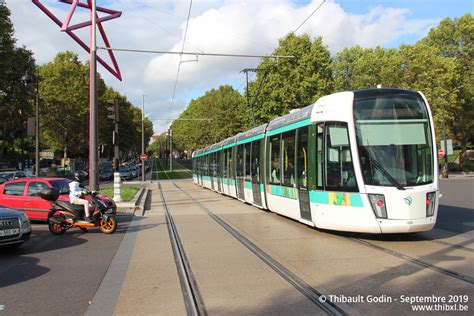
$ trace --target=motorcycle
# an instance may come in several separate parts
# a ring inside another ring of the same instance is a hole
[[[79,228],[85,232],[90,228],[99,227],[102,233],[109,234],[114,233],[117,227],[117,221],[115,216],[113,210],[107,208],[107,205],[93,192],[88,191],[86,192],[89,197],[91,216],[92,223],[85,220],[84,209],[82,205],[77,205],[64,201],[58,201],[60,191],[55,188],[48,188],[41,191],[40,194],[41,198],[51,202],[51,209],[48,215],[48,224],[50,232],[55,235],[60,235],[64,234],[66,230],[75,227]]]

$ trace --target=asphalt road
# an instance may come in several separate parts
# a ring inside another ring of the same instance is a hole
[[[458,233],[462,233],[474,230],[474,177],[468,178],[453,178],[440,180],[440,193],[444,195],[440,199],[436,228],[442,229]]]
[[[33,224],[33,234],[29,241],[17,249],[0,248],[0,315],[83,315],[101,282],[123,238],[131,219],[131,215],[118,215],[119,226],[116,232],[111,235],[101,234],[98,228],[90,229],[88,233],[84,233],[77,229],[71,229],[62,236],[55,236],[50,233],[46,225],[38,223]]]

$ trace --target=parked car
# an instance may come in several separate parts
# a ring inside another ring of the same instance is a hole
[[[29,239],[31,232],[31,225],[28,217],[24,213],[4,207],[0,207],[0,246],[19,246]]]
[[[0,185],[0,205],[22,211],[31,219],[45,221],[48,219],[48,214],[51,207],[51,202],[43,199],[40,196],[40,191],[46,188],[57,188],[60,192],[59,200],[65,201],[69,202],[69,184],[72,180],[64,178],[43,178],[26,178],[8,181]],[[108,207],[113,209],[115,214],[117,208],[115,203],[111,198],[102,195],[98,195],[102,201],[106,203]]]
[[[113,171],[109,169],[99,170],[99,180],[112,180],[113,178]]]
[[[132,172],[133,176],[133,178],[138,177],[141,169],[136,165],[132,165],[129,167]]]
[[[0,178],[5,178],[7,181],[10,180],[24,178],[28,177],[25,171],[8,171],[6,172],[0,172]]]
[[[133,179],[133,174],[131,170],[127,167],[123,167],[119,169],[121,180],[128,180]]]

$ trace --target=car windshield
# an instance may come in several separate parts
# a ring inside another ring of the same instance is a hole
[[[67,179],[63,179],[59,180],[54,180],[50,182],[52,186],[60,191],[60,194],[68,194],[69,192],[69,183],[72,182],[71,180]]]
[[[394,94],[366,96],[354,100],[354,114],[357,140],[362,171],[365,183],[369,185],[392,186],[402,189],[402,186],[414,186],[432,183],[434,175],[433,149],[430,125],[427,107],[420,95],[399,93]]]

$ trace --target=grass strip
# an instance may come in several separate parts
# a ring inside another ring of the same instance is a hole
[[[131,200],[132,200],[135,195],[139,190],[139,187],[129,186],[131,187],[126,187],[122,186],[121,189],[121,195],[122,201],[127,202]],[[100,190],[99,191],[100,194],[105,195],[111,198],[113,198],[114,194],[114,189],[112,188],[105,188]]]

